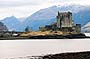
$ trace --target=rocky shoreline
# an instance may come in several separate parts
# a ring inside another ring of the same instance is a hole
[[[76,52],[66,53],[54,54],[43,56],[42,59],[90,59],[90,51],[87,51],[83,52]]]
[[[90,38],[90,37],[89,37],[84,34],[80,33],[81,34],[75,34],[63,35],[43,35],[31,36],[23,36],[11,37],[0,37],[0,40],[18,40],[21,39],[19,40],[23,39],[21,40],[30,39],[81,39]]]
[[[28,38],[30,39],[81,39],[85,38],[90,38],[90,37],[88,37],[84,34],[80,33],[81,34],[75,34],[63,35],[48,35],[42,36],[44,35],[32,36]]]

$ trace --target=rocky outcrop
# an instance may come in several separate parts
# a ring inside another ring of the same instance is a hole
[[[7,25],[4,25],[1,21],[0,23],[0,31],[7,31],[8,30],[6,26]]]

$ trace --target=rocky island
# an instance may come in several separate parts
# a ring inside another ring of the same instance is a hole
[[[49,25],[47,25],[43,27],[39,27],[39,30],[37,31],[30,31],[28,25],[25,29],[25,32],[21,32],[11,31],[5,31],[1,32],[0,39],[7,39],[5,40],[10,39],[76,39],[81,38],[79,39],[84,38],[90,38],[85,35],[86,34],[81,33],[81,24],[75,24],[73,20],[72,19],[72,13],[70,12],[58,12],[58,15],[56,17],[56,22]]]
[[[70,12],[60,12],[62,13],[58,12],[58,15],[56,17],[56,22],[50,25],[46,25],[45,27],[41,27],[40,26],[39,31],[31,32],[28,31],[28,28],[26,28],[26,33],[24,33],[20,36],[27,36],[32,39],[72,39],[85,38],[90,38],[84,35],[86,34],[81,33],[81,24],[77,24],[75,25],[73,20],[72,19],[72,13]]]

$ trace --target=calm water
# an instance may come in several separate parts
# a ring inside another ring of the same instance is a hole
[[[1,40],[0,43],[0,59],[8,58],[15,57],[31,56],[34,55],[32,56],[41,55],[52,54],[65,52],[69,52],[82,51],[89,51],[90,49],[90,40],[58,40],[52,39],[54,40],[50,39],[48,40]]]

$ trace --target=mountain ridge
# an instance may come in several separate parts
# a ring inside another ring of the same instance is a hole
[[[31,15],[24,19],[24,21],[20,22],[19,21],[11,22],[13,25],[14,23],[14,26],[8,25],[8,23],[11,23],[10,22],[9,20],[7,24],[6,24],[5,19],[3,20],[5,21],[1,21],[7,25],[8,26],[6,27],[11,27],[8,29],[14,28],[14,30],[18,31],[16,30],[20,31],[24,31],[24,30],[28,25],[32,31],[35,30],[33,31],[39,30],[39,27],[47,25],[51,25],[49,24],[56,22],[56,18],[58,11],[61,12],[68,12],[68,11],[72,12],[73,16],[72,14],[72,19],[73,19],[75,23],[83,25],[82,26],[82,27],[90,21],[90,17],[89,19],[90,15],[89,13],[90,13],[89,9],[90,11],[90,6],[77,5],[73,5],[61,6],[55,6],[57,5],[49,7],[48,8],[42,9],[38,11],[37,11]],[[16,18],[16,20],[20,20],[18,19]],[[11,17],[10,19],[12,19]]]

